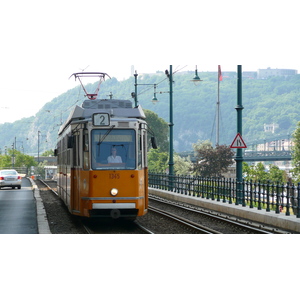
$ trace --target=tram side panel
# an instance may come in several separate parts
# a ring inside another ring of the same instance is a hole
[[[67,135],[69,131],[66,131],[60,138],[57,145],[58,159],[58,175],[57,185],[58,193],[59,197],[63,200],[69,210],[70,209],[71,189],[70,191],[71,165],[70,165],[72,158],[72,154],[70,148],[68,148],[68,135]]]

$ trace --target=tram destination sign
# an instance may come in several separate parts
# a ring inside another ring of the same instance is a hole
[[[110,124],[110,118],[108,113],[94,113],[92,117],[94,127],[95,126],[109,126]]]

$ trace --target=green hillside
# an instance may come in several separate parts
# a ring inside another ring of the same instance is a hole
[[[300,75],[289,77],[275,77],[263,80],[243,78],[243,138],[247,144],[255,140],[283,135],[287,136],[294,131],[297,123],[300,119]],[[174,144],[175,152],[192,151],[192,143],[207,139],[215,141],[215,122],[217,95],[217,73],[198,73],[203,80],[197,87],[190,81],[194,74],[190,72],[174,74],[173,78]],[[75,104],[80,105],[84,99],[83,92],[79,86],[53,99],[49,102],[34,116],[11,123],[1,124],[0,148],[3,154],[5,147],[9,148],[16,141],[17,149],[31,155],[38,153],[38,135],[40,142],[40,153],[46,150],[55,148],[58,129],[62,121],[66,119]],[[153,111],[168,122],[169,118],[169,83],[165,74],[161,72],[154,75],[144,75],[138,77],[138,84],[157,84],[157,97],[159,101],[155,106],[151,101],[154,91],[152,85],[138,85],[138,102],[142,107]],[[236,112],[235,108],[237,101],[237,80],[234,75],[230,77],[224,77],[220,85],[221,118],[220,123],[220,144],[231,144],[236,134]],[[134,90],[134,77],[120,82],[115,78],[105,81],[101,86],[99,98],[107,98],[112,93],[114,99],[132,99],[131,94]],[[273,123],[279,124],[274,134],[264,132],[264,125]],[[97,83],[88,85],[87,89],[94,93]]]

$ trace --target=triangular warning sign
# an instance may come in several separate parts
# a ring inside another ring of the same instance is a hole
[[[247,148],[247,147],[240,134],[239,132],[234,139],[230,147],[231,148]]]

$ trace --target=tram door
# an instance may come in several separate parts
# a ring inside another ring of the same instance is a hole
[[[78,132],[73,136],[73,158],[71,172],[71,208],[73,212],[79,212],[80,210],[80,180],[80,136]]]

